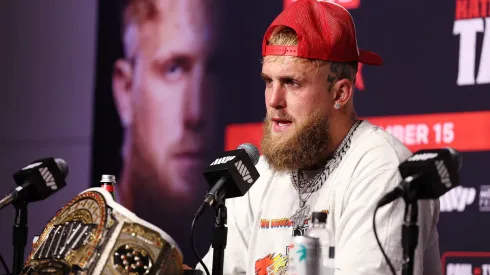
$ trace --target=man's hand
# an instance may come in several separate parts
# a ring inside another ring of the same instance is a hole
[[[183,269],[186,270],[192,270],[194,269],[185,264],[183,264]]]

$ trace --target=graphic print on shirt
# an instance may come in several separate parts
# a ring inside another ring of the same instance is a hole
[[[285,255],[278,253],[274,252],[269,254],[262,258],[255,260],[255,275],[286,275],[287,273],[288,260],[289,246],[287,246]],[[304,235],[309,226],[311,218],[311,212],[307,216],[307,217],[299,228],[295,229],[294,223],[299,221],[295,220],[294,218],[296,215],[290,218],[268,219],[260,219],[260,229],[268,229],[289,228],[293,228],[292,236],[300,236]],[[319,212],[329,213],[329,210],[322,210]]]
[[[278,254],[272,253],[262,258],[257,260],[255,264],[255,275],[286,275],[287,271],[288,255],[284,255],[280,253]]]
[[[292,231],[292,236],[301,236],[305,233],[309,226],[309,221],[311,220],[311,216],[306,218],[298,228],[294,227],[295,223],[300,221],[295,221],[289,218],[269,219],[261,219],[260,224],[260,229],[267,229],[288,228],[293,228]]]
[[[287,228],[291,227],[293,228],[292,232],[292,236],[303,236],[308,228],[310,223],[311,217],[311,213],[308,214],[304,213],[300,213],[296,212],[291,218],[267,219],[260,219],[260,229],[266,229]],[[302,217],[302,216],[307,218],[302,221],[297,218]],[[319,212],[329,213],[329,210],[322,210]],[[296,228],[294,225],[298,223],[302,224]]]
[[[286,228],[293,227],[293,225],[294,225],[292,220],[288,218],[281,218],[277,219],[261,219],[260,224],[260,228],[263,229],[267,229]],[[307,221],[308,220],[303,221],[306,223]]]

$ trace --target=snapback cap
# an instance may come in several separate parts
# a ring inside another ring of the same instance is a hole
[[[347,10],[338,4],[323,0],[298,0],[291,4],[281,12],[271,24],[264,35],[262,49],[262,56],[273,55],[282,55],[295,56],[304,58],[328,60],[328,61],[349,62],[356,61],[365,64],[379,66],[383,64],[382,58],[377,54],[369,51],[359,50],[353,18]],[[267,41],[278,26],[286,26],[292,28],[296,33],[298,37],[298,46],[267,45]]]

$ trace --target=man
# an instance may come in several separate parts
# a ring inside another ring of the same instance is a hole
[[[375,206],[384,194],[394,189],[401,181],[397,166],[412,154],[400,141],[381,129],[357,118],[353,102],[355,77],[358,62],[370,65],[382,65],[382,59],[374,53],[358,50],[353,20],[347,10],[330,2],[311,0],[299,0],[289,6],[274,21],[265,33],[262,49],[263,57],[262,77],[265,82],[265,101],[267,109],[262,142],[263,155],[257,165],[260,177],[245,196],[227,201],[229,234],[225,255],[224,274],[286,274],[289,248],[294,235],[302,235],[309,226],[312,211],[328,211],[327,229],[334,238],[336,274],[392,274],[378,246],[373,232],[372,221]],[[419,207],[420,235],[414,265],[415,274],[441,275],[439,256],[437,225],[439,210],[438,200],[420,202]],[[377,216],[377,230],[381,243],[398,273],[402,268],[401,228],[404,212],[404,201],[398,200],[378,210]],[[212,248],[203,260],[208,268],[212,268]]]
[[[166,0],[125,0],[123,6],[124,14],[122,31],[123,35],[124,57],[115,62],[113,74],[113,94],[124,131],[123,157],[124,162],[117,192],[119,202],[139,216],[161,228],[176,240],[184,251],[191,245],[187,242],[189,233],[182,234],[182,228],[188,228],[193,214],[198,208],[207,187],[202,174],[210,145],[211,135],[213,131],[212,119],[212,72],[209,65],[211,61],[216,41],[214,15],[216,1]]]

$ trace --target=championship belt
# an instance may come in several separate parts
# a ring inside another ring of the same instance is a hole
[[[109,192],[101,188],[91,188],[81,193],[64,206],[48,223],[35,243],[25,265],[22,274],[98,274],[182,274],[183,258],[182,253],[173,239],[159,228],[141,219],[120,204],[116,203]]]

